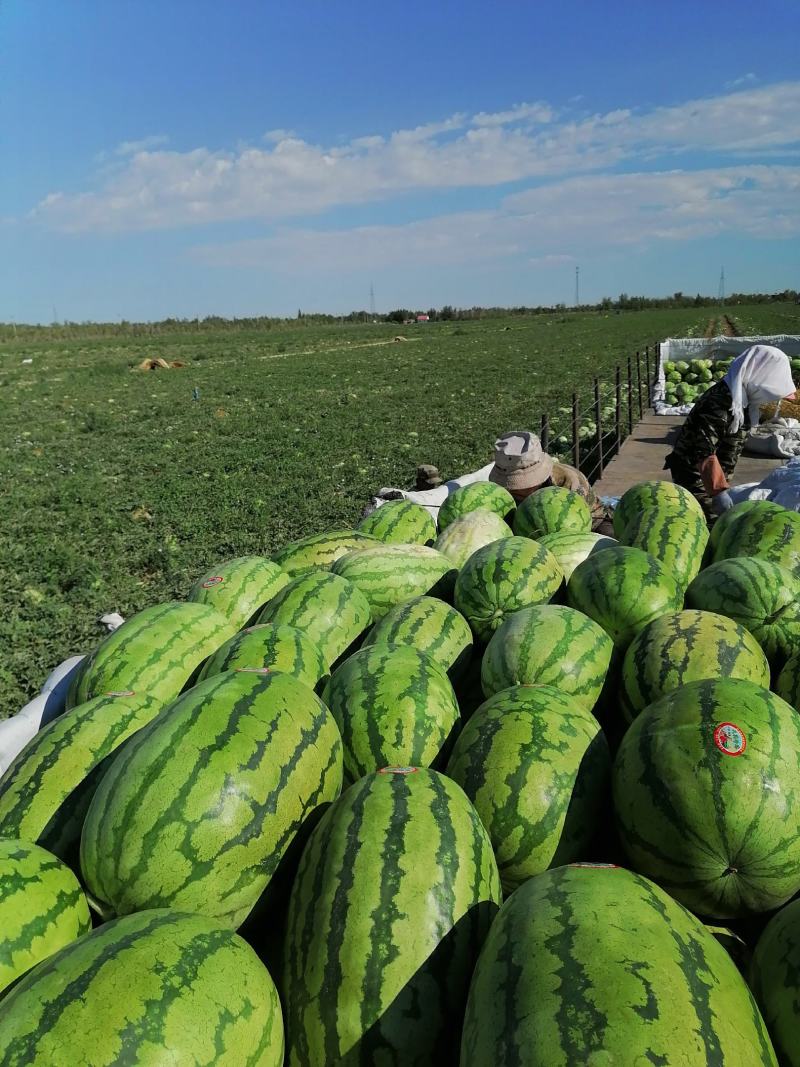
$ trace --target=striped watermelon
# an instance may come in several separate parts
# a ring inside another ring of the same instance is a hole
[[[621,838],[633,865],[693,911],[714,918],[726,919],[777,908],[800,889],[800,806],[797,801],[800,778],[800,716],[780,698],[754,683],[739,678],[691,682],[665,695],[637,717],[623,738],[614,766],[614,802]]]
[[[326,687],[322,698],[336,721],[342,738],[345,781],[352,781],[388,765],[409,764],[417,766],[430,766],[439,763],[460,722],[456,696],[444,670],[429,656],[410,647],[374,645],[357,651],[335,670]]]
[[[541,537],[538,542],[552,553],[568,581],[576,567],[591,555],[619,544],[614,538],[591,532],[581,533],[568,531],[559,533],[548,534]]]
[[[649,509],[633,516],[620,538],[622,544],[641,549],[656,558],[675,578],[683,591],[700,570],[709,536],[708,527],[704,519],[699,518],[693,513],[677,516]]]
[[[435,541],[434,547],[450,559],[456,568],[460,569],[474,552],[483,546],[512,536],[511,528],[500,516],[486,509],[476,509],[450,523]]]
[[[720,539],[729,526],[751,510],[760,510],[763,504],[767,503],[770,509],[775,506],[768,501],[752,500],[744,500],[725,512],[715,521],[711,527],[707,551],[712,555]]]
[[[800,514],[764,500],[761,507],[750,509],[735,521],[730,523],[719,537],[714,548],[713,562],[740,557],[753,557],[777,564],[791,571],[796,578],[800,578]]]
[[[187,600],[206,604],[214,608],[227,618],[236,630],[246,625],[261,608],[289,582],[289,576],[275,563],[264,557],[251,556],[237,558],[223,563],[200,578],[190,590]]]
[[[666,567],[648,553],[633,547],[617,546],[591,556],[576,568],[567,585],[567,603],[598,622],[611,636],[618,651],[622,654],[640,630],[650,622],[664,614],[680,610],[683,604],[683,592],[675,578]]]
[[[781,1063],[791,1067],[800,1066],[800,1042],[798,1028],[800,1016],[800,900],[796,900],[785,907],[770,920],[759,939],[754,952],[750,971],[751,987],[761,1008]]]
[[[285,1010],[288,1067],[329,1067],[334,1064],[401,1064],[416,1067],[451,1062],[457,1044],[466,993],[474,961],[500,899],[499,878],[489,839],[472,805],[454,782],[434,771],[401,766],[359,779],[328,811],[307,842],[292,891],[288,917],[282,997]]]
[[[579,864],[551,870],[527,881],[504,904],[493,925],[478,962],[469,992],[461,1049],[461,1067],[606,1067],[652,1067],[777,1067],[763,1020],[750,992],[725,951],[701,923],[648,880],[616,866]]]
[[[38,963],[88,932],[91,926],[87,900],[74,874],[54,856],[36,845],[0,836],[0,999],[9,986]],[[0,1036],[0,1055],[4,1054],[4,1045]],[[0,1006],[0,1021],[4,1010]]]
[[[156,910],[110,922],[39,965],[9,994],[0,1013],[0,1045],[3,1067],[79,1067],[104,1067],[108,1065],[179,1065],[212,1064],[216,1067],[283,1067],[284,1042],[280,1005],[273,981],[251,948],[235,933],[201,916]]]
[[[722,614],[741,624],[752,633],[773,665],[778,666],[800,645],[800,583],[789,570],[767,560],[752,558],[737,558],[723,560],[708,567],[697,576],[686,591],[686,605],[690,607]]]
[[[776,693],[796,710],[800,711],[800,647],[796,652],[787,659],[779,674],[774,688]]]
[[[591,532],[592,516],[588,504],[582,495],[563,487],[549,486],[531,493],[517,508],[513,523],[514,534],[538,540],[543,535],[569,532],[584,534]]]
[[[218,649],[206,662],[198,678],[199,682],[223,672],[244,668],[264,668],[293,675],[313,689],[327,675],[327,665],[322,652],[303,632],[291,626],[263,623],[248,628],[237,634]]]
[[[527,879],[549,868],[581,857],[606,811],[611,763],[607,741],[594,716],[573,697],[567,696],[552,686],[516,686],[496,694],[477,709],[457,739],[445,772],[464,789],[477,811],[492,841],[504,891],[511,892]]]
[[[85,883],[101,910],[122,914],[167,906],[211,916],[234,928],[240,925],[270,881],[289,845],[318,807],[339,795],[342,779],[341,740],[329,711],[308,687],[290,675],[232,671],[205,680],[172,704],[147,728],[129,742],[99,785],[87,814],[81,844],[81,864]]]
[[[291,543],[272,555],[272,560],[293,579],[311,570],[329,570],[335,561],[343,555],[358,548],[375,543],[375,539],[368,534],[358,530],[343,529],[310,535]]]
[[[746,679],[766,688],[770,685],[769,665],[759,644],[747,629],[722,615],[698,610],[686,610],[662,616],[649,624],[639,633],[627,650],[622,669],[622,705],[629,721],[643,709],[666,694],[692,681],[718,677]]]
[[[321,652],[328,667],[344,654],[369,626],[371,619],[370,605],[360,590],[344,578],[326,571],[320,571],[307,574],[295,579],[269,602],[259,616],[258,622],[292,627],[302,632]]]
[[[527,538],[516,536],[485,546],[473,554],[458,575],[455,587],[455,606],[465,616],[479,640],[488,641],[507,617],[523,608],[549,601],[563,584],[563,575],[553,556],[541,545]]]
[[[600,695],[611,659],[614,643],[601,627],[582,613],[562,605],[540,605],[518,611],[511,615],[496,632],[487,646],[482,660],[481,681],[484,694],[488,697],[511,686],[524,685],[540,685],[553,686],[588,710],[594,707]]]
[[[373,618],[376,621],[397,605],[427,593],[444,592],[451,587],[454,571],[451,561],[433,548],[420,545],[394,545],[388,544],[357,550],[336,561],[331,570],[351,582],[363,593],[369,603]]]
[[[39,844],[77,870],[80,837],[86,812],[99,782],[108,769],[116,751],[125,740],[150,722],[163,706],[143,694],[111,693],[95,698],[55,718],[38,732],[17,756],[0,779],[0,836],[21,838]]]
[[[425,507],[407,500],[392,500],[385,503],[359,522],[358,531],[365,533],[384,543],[431,545],[436,537],[436,522]]]
[[[705,522],[703,510],[696,498],[686,489],[669,481],[659,480],[639,482],[628,489],[622,496],[613,514],[613,526],[615,537],[621,539],[628,524],[634,516],[644,511],[655,510],[665,517],[671,515],[676,517],[694,515]]]
[[[408,645],[430,656],[455,680],[461,677],[469,664],[472,653],[472,633],[468,624],[462,615],[449,605],[434,597],[423,596],[415,598],[393,608],[376,623],[364,639],[363,645],[401,646]]]
[[[516,507],[516,502],[510,493],[503,487],[488,481],[478,481],[459,488],[447,496],[439,509],[438,524],[440,532],[455,520],[472,511],[479,509],[490,510],[502,518],[510,522]]]
[[[163,705],[173,700],[190,681],[205,659],[234,634],[229,621],[212,607],[192,602],[166,602],[140,611],[107,636],[85,660],[76,674],[67,698],[68,709],[111,691],[132,691],[145,693]]]

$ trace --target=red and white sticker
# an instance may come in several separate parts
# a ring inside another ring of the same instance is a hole
[[[214,587],[224,582],[224,576],[214,576],[209,578],[203,582],[201,587],[205,589]]]
[[[382,774],[386,774],[409,775],[417,772],[419,768],[411,766],[392,766],[381,768],[378,773]]]
[[[723,722],[716,727],[713,736],[715,746],[724,754],[732,756],[738,756],[744,753],[747,743],[745,735],[741,728],[730,722]]]
[[[109,697],[130,697],[135,695],[135,691],[128,690],[126,691],[108,691],[105,695]]]
[[[254,667],[236,668],[234,672],[241,673],[256,673],[264,675],[271,673],[271,668],[264,666],[260,667]]]

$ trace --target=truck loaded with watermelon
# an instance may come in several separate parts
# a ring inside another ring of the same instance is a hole
[[[484,481],[452,492],[437,517],[408,499],[386,502],[356,528],[317,532],[266,557],[237,558],[198,578],[185,600],[150,606],[124,623],[81,662],[63,712],[39,731],[0,777],[0,1067],[142,1065],[577,1067],[800,1065],[800,516],[761,500],[734,507],[709,531],[695,498],[669,481],[635,484],[621,497],[608,535],[593,533],[589,506],[575,491],[553,485],[518,504],[503,487]],[[675,397],[709,380],[701,367],[675,385]]]

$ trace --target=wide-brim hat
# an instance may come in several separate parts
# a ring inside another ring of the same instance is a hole
[[[489,475],[489,480],[514,492],[535,488],[550,480],[553,470],[553,458],[543,451],[539,437],[528,431],[511,431],[501,436],[495,443],[494,466]]]

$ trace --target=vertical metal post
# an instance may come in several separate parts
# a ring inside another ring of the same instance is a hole
[[[637,378],[638,401],[639,419],[640,421],[643,416],[642,387],[641,362],[640,353],[637,349],[636,356]]]
[[[649,408],[652,403],[652,388],[654,383],[651,379],[650,358],[649,344],[645,349],[646,367],[646,386],[648,406]]]
[[[628,435],[632,434],[633,428],[632,384],[633,386],[632,363],[631,357],[627,357],[627,397]]]
[[[543,412],[541,419],[540,439],[542,448],[544,452],[548,452],[549,444],[549,418],[547,414]]]
[[[603,441],[602,420],[601,397],[599,380],[595,378],[594,385],[595,407],[596,435],[597,459],[597,476],[601,478],[603,473]]]
[[[621,372],[620,365],[617,365],[615,375],[615,454],[619,453],[621,442]]]
[[[579,410],[578,397],[577,393],[573,392],[572,399],[572,422],[573,444],[573,462],[575,467],[579,469],[580,463],[579,423]]]

